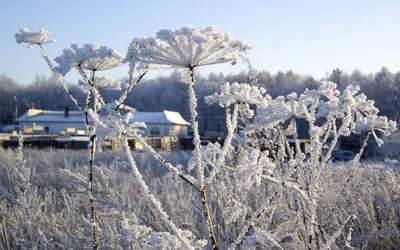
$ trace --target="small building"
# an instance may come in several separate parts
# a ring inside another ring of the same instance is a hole
[[[16,120],[19,122],[19,129],[21,133],[28,134],[62,134],[66,132],[70,133],[80,131],[86,129],[83,116],[81,112],[77,111],[70,111],[66,107],[64,111],[54,111],[31,108],[25,113],[20,117]],[[91,118],[89,122],[92,122]]]
[[[33,107],[17,119],[20,132],[27,134],[45,134],[68,135],[77,135],[82,136],[86,134],[86,126],[84,122],[84,117],[80,111],[71,111],[67,108],[63,111],[55,111],[36,109]],[[129,112],[133,112],[133,117],[130,122],[144,122],[147,126],[145,130],[145,137],[162,137],[169,136],[186,137],[188,134],[188,127],[190,123],[184,120],[178,112],[169,111],[155,112],[136,112],[135,109],[125,105],[120,105],[119,110],[124,113]],[[105,119],[106,113],[102,109],[100,120]],[[109,104],[113,108],[117,108],[117,103],[115,101]],[[93,123],[93,121],[90,117],[88,122]]]
[[[183,119],[183,118],[178,112],[168,111],[165,110],[161,112],[138,112],[134,113],[133,118],[129,121],[134,122],[144,122],[146,125],[145,133],[147,137],[162,137],[169,136],[186,137],[188,134],[188,126],[190,126],[190,123]]]

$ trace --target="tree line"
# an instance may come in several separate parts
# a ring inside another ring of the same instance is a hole
[[[299,74],[290,70],[286,72],[280,71],[274,74],[264,70],[257,72],[257,85],[266,88],[268,93],[273,97],[284,95],[294,92],[300,95],[306,88],[313,89],[318,88],[320,80],[329,80],[338,84],[338,89],[342,90],[349,85],[359,85],[362,92],[370,99],[374,101],[381,114],[400,123],[400,72],[394,73],[384,67],[378,72],[369,74],[356,70],[351,73],[344,72],[339,69],[335,69],[324,79],[316,79],[312,76]],[[21,116],[34,104],[35,108],[49,110],[62,110],[67,107],[74,111],[75,106],[68,95],[54,77],[36,76],[34,81],[28,85],[22,85],[6,75],[0,75],[0,129],[4,126],[15,122],[15,116]],[[159,76],[155,78],[143,80],[130,95],[125,104],[133,107],[139,111],[156,111],[169,110],[179,112],[185,119],[189,120],[189,109],[187,105],[188,97],[187,92],[188,88],[182,75],[179,71],[174,71],[168,76]],[[211,73],[207,76],[197,75],[196,86],[196,92],[198,96],[199,124],[201,133],[204,134],[206,130],[225,132],[225,111],[217,105],[210,106],[204,103],[204,97],[217,92],[221,84],[227,82],[250,82],[248,72],[243,71],[237,74]],[[85,103],[85,95],[80,87],[76,84],[69,84],[72,91],[80,103]],[[120,96],[121,91],[113,90],[103,90],[104,97],[110,102]],[[127,79],[120,78],[121,83]]]

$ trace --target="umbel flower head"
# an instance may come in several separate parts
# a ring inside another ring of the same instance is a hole
[[[23,43],[27,43],[29,48],[33,45],[42,45],[48,43],[55,42],[55,40],[54,39],[48,40],[46,39],[51,36],[50,32],[46,31],[48,30],[40,29],[40,30],[36,32],[32,32],[28,31],[28,29],[24,27],[20,27],[20,32],[15,34],[15,38],[17,43],[19,44]]]
[[[156,33],[156,38],[135,38],[132,42],[128,51],[127,60],[132,60],[132,54],[137,52],[138,61],[143,65],[150,65],[150,68],[192,68],[200,66],[229,62],[236,64],[240,55],[245,53],[253,47],[243,41],[232,40],[231,34],[223,33],[217,30],[214,26],[210,26],[197,30],[191,26],[186,26],[173,31],[168,29],[163,29]]]
[[[110,89],[121,90],[121,82],[115,80],[106,76],[102,76],[98,77],[95,77],[93,82],[93,86],[97,89],[99,90],[102,89]],[[91,88],[87,83],[81,80],[79,80],[78,83],[78,85],[82,87],[83,92],[87,93]]]
[[[96,45],[92,44],[85,44],[81,47],[74,43],[72,43],[70,48],[64,50],[62,55],[54,59],[60,65],[54,69],[64,76],[74,67],[80,67],[87,70],[96,71],[111,69],[119,66],[124,63],[124,59],[123,55],[116,51],[105,46]]]
[[[263,108],[267,106],[267,102],[271,99],[268,95],[265,95],[266,91],[264,88],[256,86],[252,86],[246,83],[240,83],[235,82],[231,84],[228,82],[221,86],[221,94],[216,93],[212,95],[205,97],[205,102],[210,105],[214,103],[218,103],[222,107],[228,107],[234,103],[249,104],[254,104],[259,106]]]

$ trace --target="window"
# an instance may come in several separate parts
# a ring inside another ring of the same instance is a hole
[[[155,136],[160,135],[160,129],[157,127],[152,127],[150,133],[151,136]]]

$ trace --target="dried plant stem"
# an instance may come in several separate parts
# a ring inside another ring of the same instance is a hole
[[[346,189],[349,183],[353,177],[355,172],[355,171],[359,165],[359,161],[363,153],[366,146],[367,146],[368,142],[371,132],[369,132],[364,140],[361,148],[359,152],[356,156],[354,160],[353,159],[353,164],[350,175],[348,177],[343,185],[343,186],[338,195],[334,205],[330,210],[327,217],[326,217],[322,226],[323,227],[325,227],[328,222],[328,221],[333,214],[333,211],[338,207],[339,199],[343,196]]]
[[[62,85],[63,87],[69,95],[72,100],[81,112],[82,111],[84,110],[75,97],[72,93],[68,86],[65,82],[61,75],[57,72],[55,71],[54,67],[47,54],[42,46],[43,45],[39,45],[40,50],[42,54],[42,55],[50,69],[57,78]]]
[[[147,70],[141,74],[135,82],[136,83],[132,84],[133,75],[131,74],[129,78],[129,86],[128,88],[121,97],[118,102],[118,104],[116,108],[113,110],[117,111],[119,109],[120,105],[122,105],[128,97],[133,90],[138,84],[146,74],[147,72]]]
[[[90,152],[89,159],[89,176],[88,180],[89,188],[89,192],[90,214],[90,218],[92,229],[92,246],[93,250],[98,249],[99,241],[96,219],[95,199],[94,192],[94,163],[96,148],[96,123],[90,131],[90,145],[89,154]],[[89,129],[91,128],[89,122],[87,110],[91,109],[90,108],[91,99],[89,95],[86,105],[85,114],[85,121],[86,125]],[[96,93],[93,97],[93,101],[94,105],[93,106],[94,112],[97,112],[97,103],[98,101]],[[93,70],[91,78],[92,82],[94,81],[95,72]],[[93,93],[92,89],[89,93]]]
[[[189,100],[191,119],[194,136],[193,144],[195,148],[194,153],[196,157],[197,171],[197,179],[202,203],[204,215],[207,223],[209,236],[211,243],[212,249],[219,250],[218,242],[215,235],[214,228],[207,198],[204,173],[204,165],[202,160],[201,145],[200,136],[198,126],[197,98],[195,92],[195,83],[194,68],[192,65],[189,69]]]
[[[345,227],[348,224],[352,225],[354,220],[356,219],[355,215],[351,215],[340,225],[338,229],[329,239],[326,244],[320,249],[323,250],[328,250],[338,237],[342,234]],[[352,233],[351,225],[349,231],[350,236],[347,237],[350,238],[351,238],[351,231]],[[348,243],[347,240],[346,238],[346,243]]]
[[[233,138],[236,126],[237,126],[238,114],[238,108],[239,104],[235,104],[232,113],[232,119],[230,113],[230,109],[226,109],[227,132],[227,135],[225,139],[224,144],[214,166],[212,167],[214,167],[206,183],[206,187],[209,186],[219,170],[219,169],[224,161]]]
[[[89,122],[89,118],[87,110],[89,110],[92,96],[92,91],[89,91],[87,100],[86,101],[86,106],[84,109],[79,103],[60,74],[56,72],[53,65],[43,47],[40,44],[39,47],[42,55],[51,71],[52,71],[64,88],[79,110],[83,112],[84,120],[87,130],[90,135],[89,164],[89,178],[88,182],[89,190],[90,213],[89,215],[92,226],[92,249],[98,249],[98,237],[96,219],[95,200],[94,196],[93,183],[93,168],[95,155],[96,139],[95,129],[92,130]],[[94,81],[94,71],[91,78],[92,83]]]
[[[147,197],[150,202],[154,205],[153,207],[159,214],[161,218],[168,226],[171,230],[183,244],[185,247],[185,249],[194,249],[184,235],[182,235],[181,231],[169,218],[166,212],[163,210],[161,202],[157,200],[155,196],[152,194],[138,169],[135,161],[130,150],[129,144],[125,135],[122,139],[122,144],[126,154],[134,176],[143,192]]]
[[[199,189],[196,185],[196,183],[183,174],[179,169],[175,167],[164,158],[151,146],[142,138],[140,137],[135,137],[136,140],[143,146],[145,150],[149,151],[154,157],[156,159],[164,166],[170,170],[177,176],[187,183],[192,187],[196,189],[196,190],[200,190]]]
[[[92,248],[94,249],[98,249],[98,241],[99,241],[98,237],[96,219],[95,200],[94,196],[93,183],[93,168],[95,155],[96,139],[96,135],[94,134],[90,136],[90,149],[89,170],[89,177],[88,184],[89,182],[90,208],[90,218],[92,229]]]
[[[245,239],[250,231],[254,226],[261,216],[264,215],[267,210],[268,207],[272,201],[280,192],[285,185],[285,180],[282,180],[278,187],[277,188],[272,195],[269,196],[262,205],[260,209],[250,218],[242,229],[237,237],[234,242],[230,245],[229,249],[233,250],[240,246],[241,244]]]

